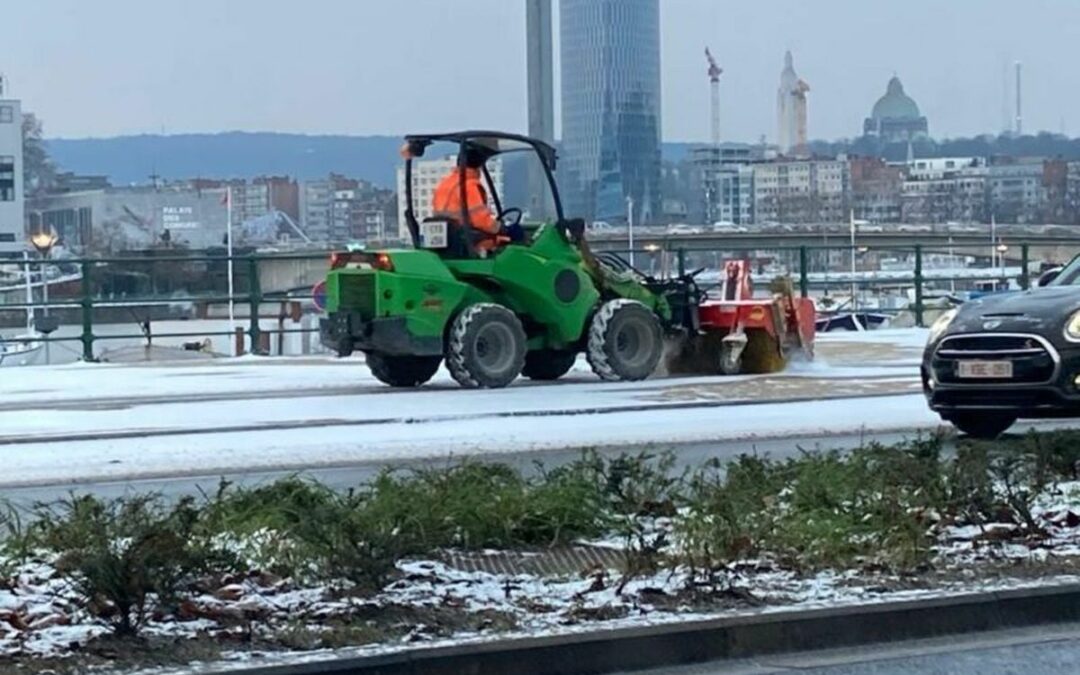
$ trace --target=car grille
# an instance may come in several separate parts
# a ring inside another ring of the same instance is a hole
[[[939,383],[977,385],[984,384],[1035,384],[1048,383],[1054,378],[1057,362],[1057,355],[1046,341],[1034,335],[1016,334],[988,334],[953,335],[944,339],[935,352],[932,364],[935,378]],[[1013,363],[1013,377],[1006,379],[990,379],[982,380],[962,379],[957,376],[957,363],[963,360],[1007,360]]]

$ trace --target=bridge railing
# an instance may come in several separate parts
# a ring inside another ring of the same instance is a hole
[[[317,312],[312,302],[313,285],[325,275],[328,251],[296,254],[238,255],[229,260],[225,255],[169,255],[13,261],[19,270],[0,286],[0,327],[10,344],[31,341],[57,346],[56,361],[99,360],[102,346],[167,346],[232,354],[308,353],[318,351]],[[909,316],[913,325],[925,325],[928,312],[941,304],[927,299],[980,286],[1027,288],[1034,282],[1030,243],[1015,243],[1000,251],[987,245],[958,244],[945,251],[922,245],[877,247],[842,245],[727,247],[685,245],[648,247],[618,252],[644,274],[669,277],[705,268],[698,280],[707,291],[719,288],[724,260],[749,260],[759,285],[777,275],[789,276],[802,297],[815,296],[821,309],[862,310]],[[862,299],[869,296],[896,301],[871,304]],[[18,330],[20,325],[38,329],[43,335]],[[1072,246],[1080,252],[1080,238]],[[29,277],[29,294],[23,277]]]
[[[329,252],[307,252],[299,254],[247,255],[238,256],[185,254],[99,258],[15,260],[6,265],[18,267],[18,274],[9,274],[0,289],[0,326],[9,345],[41,343],[58,346],[54,362],[99,359],[98,347],[103,344],[180,347],[198,350],[192,340],[209,341],[209,347],[226,354],[283,352],[290,335],[303,336],[304,345],[312,345],[311,334],[317,333],[317,323],[311,320],[314,281],[324,277]],[[263,289],[262,279],[276,266],[297,265],[294,283],[279,283],[275,289]]]

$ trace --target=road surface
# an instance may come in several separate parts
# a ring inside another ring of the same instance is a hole
[[[1044,675],[1063,675],[1080,672],[1080,623],[951,637],[848,650],[828,650],[707,665],[635,672],[635,675],[763,675],[797,673],[820,675]]]

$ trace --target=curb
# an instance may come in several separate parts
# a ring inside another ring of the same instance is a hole
[[[654,626],[603,630],[588,633],[506,640],[478,644],[410,650],[392,654],[238,670],[206,671],[246,675],[479,675],[503,673],[518,675],[589,675],[685,665],[740,658],[917,639],[1080,620],[1080,583],[1068,585],[968,594],[958,596],[847,607],[791,611]]]

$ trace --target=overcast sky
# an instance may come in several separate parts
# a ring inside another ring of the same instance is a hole
[[[364,134],[389,134],[460,127],[525,128],[524,0],[28,0],[4,2],[0,36],[0,69],[10,81],[10,91],[44,119],[48,136],[75,137],[151,132],[210,132],[232,130]],[[894,71],[929,119],[931,134],[940,137],[1000,131],[1003,123],[1003,75],[1015,59],[1024,62],[1025,130],[1043,129],[1080,135],[1080,93],[1077,58],[1080,47],[1080,0],[662,0],[663,129],[665,140],[705,140],[709,132],[709,97],[703,50],[707,43],[722,63],[723,137],[733,140],[755,140],[763,134],[774,137],[776,88],[785,48],[793,49],[797,73],[809,83],[809,129],[811,138],[853,136]]]

